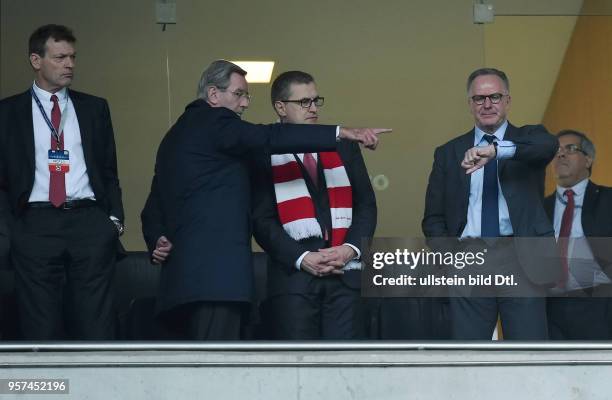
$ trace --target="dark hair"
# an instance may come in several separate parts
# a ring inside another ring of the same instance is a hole
[[[208,99],[208,88],[214,86],[221,90],[225,90],[229,87],[232,73],[236,73],[243,76],[246,76],[247,72],[232,62],[225,60],[214,60],[203,72],[200,79],[197,90],[197,97],[206,100]]]
[[[46,50],[46,43],[49,38],[53,38],[56,42],[65,41],[69,43],[75,43],[76,39],[73,34],[71,29],[62,25],[49,24],[40,27],[32,33],[29,39],[29,51],[28,55],[35,53],[42,57],[44,57]]]
[[[288,71],[279,75],[274,81],[271,88],[271,101],[273,108],[276,101],[285,100],[291,95],[290,90],[291,84],[306,84],[314,82],[314,78],[308,73],[300,71]]]
[[[568,129],[566,130],[562,130],[556,135],[558,139],[559,138],[566,136],[572,135],[578,137],[580,141],[579,147],[587,154],[585,155],[589,156],[594,162],[596,153],[595,147],[592,141],[584,133],[574,130]],[[592,163],[588,170],[591,175],[592,170]]]
[[[507,75],[503,71],[493,68],[481,68],[472,72],[469,76],[467,82],[467,91],[469,92],[471,86],[473,82],[477,77],[487,75],[494,75],[500,78],[503,82],[507,90],[509,91],[509,81]]]

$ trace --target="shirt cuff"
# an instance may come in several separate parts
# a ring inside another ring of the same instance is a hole
[[[336,128],[336,141],[340,141],[340,137],[339,136],[340,132],[340,128],[341,128],[339,124]]]
[[[108,217],[113,221],[118,222],[122,222],[116,217],[111,215],[111,216]]]
[[[496,159],[500,160],[512,158],[515,154],[516,150],[516,145],[511,141],[497,141],[497,154]]]
[[[301,264],[304,258],[309,252],[310,251],[306,251],[298,258],[295,264],[295,267],[299,270],[301,270]]]
[[[353,260],[358,259],[361,257],[361,253],[359,249],[355,246],[349,243],[344,243],[342,244],[350,247],[356,252],[356,256],[353,259]]]

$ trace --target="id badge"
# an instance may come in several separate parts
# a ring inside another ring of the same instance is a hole
[[[65,173],[69,172],[69,150],[52,150],[52,149],[48,151],[49,164],[49,172],[60,172]]]

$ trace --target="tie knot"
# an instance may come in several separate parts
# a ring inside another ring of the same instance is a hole
[[[50,99],[51,99],[52,102],[57,104],[58,102],[58,97],[56,95],[52,95]]]
[[[493,135],[486,134],[485,133],[484,138],[489,144],[493,143],[493,141],[494,141],[496,137]]]
[[[574,194],[575,194],[572,189],[568,189],[564,191],[564,195],[569,199],[569,198],[573,198]]]

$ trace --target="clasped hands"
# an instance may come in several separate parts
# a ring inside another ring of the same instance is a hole
[[[492,144],[485,146],[480,146],[474,147],[466,151],[464,158],[461,163],[461,167],[465,169],[466,174],[470,174],[479,169],[483,167],[489,161],[496,158],[497,153],[494,145]]]
[[[320,277],[330,275],[337,275],[345,273],[342,269],[350,260],[354,259],[357,255],[354,249],[347,245],[341,245],[323,249],[316,252],[309,252],[303,259],[301,263],[301,269],[315,276]]]
[[[166,260],[172,250],[173,244],[168,240],[166,236],[162,236],[156,241],[156,246],[152,253],[152,262],[155,264],[163,264]]]

